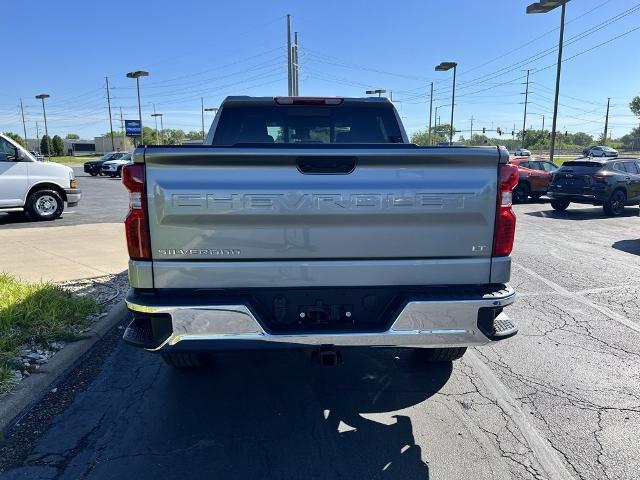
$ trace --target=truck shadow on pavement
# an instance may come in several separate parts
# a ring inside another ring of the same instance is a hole
[[[158,427],[154,439],[171,438],[171,451],[187,453],[214,478],[354,478],[429,479],[429,469],[415,441],[409,416],[389,413],[416,405],[437,392],[448,380],[452,371],[451,363],[433,367],[418,364],[410,353],[345,351],[345,364],[330,369],[311,364],[303,352],[264,352],[218,355],[216,363],[208,371],[188,373],[162,370],[165,383],[162,395],[163,408],[154,407]],[[185,471],[180,468],[173,471],[173,478]]]
[[[410,351],[373,350],[344,352],[345,362],[337,367],[322,367],[312,363],[302,351],[246,352],[218,355],[211,367],[196,371],[178,371],[164,365],[159,357],[119,343],[96,377],[65,411],[56,417],[48,431],[36,442],[26,460],[13,474],[39,471],[44,477],[53,472],[66,478],[109,479],[116,478],[159,479],[254,479],[263,478],[292,479],[306,478],[325,479],[429,479],[429,466],[415,440],[410,416],[397,411],[416,406],[439,391],[452,375],[452,363],[427,365]],[[429,409],[422,405],[423,412],[412,417],[429,416]]]

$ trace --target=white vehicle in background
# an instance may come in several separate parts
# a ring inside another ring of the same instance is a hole
[[[514,155],[517,157],[531,156],[531,152],[527,149],[522,148],[515,150]]]
[[[30,150],[31,155],[39,161],[43,161],[45,160],[44,156],[37,152],[32,150],[31,152]]]
[[[73,170],[67,166],[51,162],[40,162],[28,151],[5,135],[0,134],[0,212],[5,212],[11,214],[27,214],[34,219],[41,220],[52,220],[57,218],[63,213],[65,201],[69,207],[77,205],[81,198],[81,191],[77,187],[77,182]]]
[[[101,167],[101,175],[107,175],[113,178],[121,176],[123,166],[132,163],[132,158],[131,153],[127,153],[121,157],[114,160],[109,160],[103,163]]]

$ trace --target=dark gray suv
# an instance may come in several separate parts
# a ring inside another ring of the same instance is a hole
[[[622,214],[626,205],[637,205],[640,201],[640,160],[633,158],[585,158],[564,163],[554,175],[548,189],[548,195],[551,199],[551,204],[554,209],[560,211],[566,210],[571,202],[598,205],[602,205],[606,214],[613,216]]]

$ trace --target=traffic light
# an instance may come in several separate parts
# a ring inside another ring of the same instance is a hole
[[[502,131],[498,126],[497,131],[497,132],[500,136],[502,135]]]
[[[512,131],[512,136],[516,135],[515,134],[515,132],[513,129]]]
[[[486,133],[486,129],[484,126],[482,129],[482,133],[485,134]]]

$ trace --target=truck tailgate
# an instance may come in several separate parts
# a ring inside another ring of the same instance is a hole
[[[146,182],[155,288],[214,288],[235,285],[281,286],[283,281],[293,287],[307,282],[335,285],[352,282],[353,270],[361,266],[365,284],[404,284],[485,283],[489,281],[496,205],[497,168],[502,156],[497,148],[290,148],[152,147],[145,150]],[[402,270],[403,264],[414,267]]]

